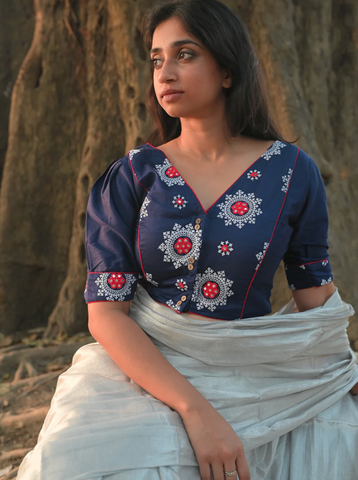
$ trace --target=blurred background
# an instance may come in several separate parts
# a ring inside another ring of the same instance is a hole
[[[149,78],[148,55],[144,48],[140,32],[140,24],[144,11],[156,2],[149,0],[0,0],[0,348],[0,378],[4,396],[2,410],[10,409],[15,393],[23,390],[21,408],[40,407],[51,398],[58,374],[70,363],[74,351],[88,340],[87,309],[83,296],[86,280],[86,261],[84,241],[85,214],[89,192],[94,182],[110,162],[125,155],[128,150],[144,143],[152,127],[144,103]],[[232,8],[247,25],[266,78],[268,95],[275,119],[285,138],[301,137],[297,144],[311,156],[319,167],[326,187],[330,218],[330,253],[335,283],[343,299],[358,309],[357,248],[358,224],[357,220],[358,182],[357,142],[358,138],[358,2],[354,0],[226,0],[226,4]],[[35,444],[37,430],[46,412],[46,405],[25,435],[11,437],[19,418],[6,421],[8,437],[18,448]],[[282,264],[275,277],[272,304],[274,313],[291,298]],[[353,316],[348,330],[353,349],[358,350],[358,322]],[[16,457],[1,453],[0,468]],[[29,405],[36,392],[40,392],[37,403]]]

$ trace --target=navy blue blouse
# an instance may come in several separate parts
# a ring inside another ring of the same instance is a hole
[[[275,272],[283,258],[289,287],[292,291],[327,284],[333,281],[328,251],[328,216],[326,194],[319,169],[313,160],[297,146],[276,140],[218,199],[209,209],[205,210],[192,189],[161,150],[149,144],[133,149],[124,157],[113,161],[93,185],[88,201],[85,238],[88,273],[84,296],[86,303],[102,301],[127,301],[134,297],[138,280],[153,299],[179,313],[190,313],[226,320],[233,320],[263,315],[271,312],[270,296]]]

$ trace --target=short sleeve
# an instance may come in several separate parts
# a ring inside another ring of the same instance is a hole
[[[132,173],[127,156],[111,163],[93,185],[88,200],[85,233],[85,243],[87,263],[87,281],[84,293],[86,303],[102,301],[127,301],[133,298],[137,285],[139,273],[135,255],[135,249],[136,227],[140,209]]]
[[[328,237],[329,223],[326,192],[319,169],[311,158],[308,173],[308,189],[302,188],[303,193],[306,197],[303,208],[298,217],[293,223],[293,230],[287,250],[283,258],[285,266],[285,271],[290,290],[303,289],[327,284],[333,281],[333,277],[328,252]]]

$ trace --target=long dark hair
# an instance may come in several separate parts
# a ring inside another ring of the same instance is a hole
[[[164,0],[156,4],[146,12],[142,20],[141,31],[146,48],[149,52],[152,47],[153,34],[157,26],[164,21],[172,17],[178,18],[182,23],[185,30],[198,39],[212,54],[219,66],[230,69],[232,76],[232,83],[230,88],[225,88],[225,108],[226,120],[232,137],[240,135],[262,139],[286,141],[270,116],[266,94],[266,87],[259,63],[257,58],[246,27],[231,9],[218,0]],[[158,102],[153,85],[153,64],[150,69],[151,79],[146,98],[146,106],[155,126],[146,141],[155,146],[168,142],[181,135],[181,126],[180,119],[169,116]]]

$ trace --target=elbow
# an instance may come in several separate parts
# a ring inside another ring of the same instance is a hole
[[[305,289],[293,290],[292,294],[298,309],[300,312],[319,307],[324,305],[328,299],[332,296],[335,291],[335,286],[333,282],[326,285],[316,287],[312,287]]]

